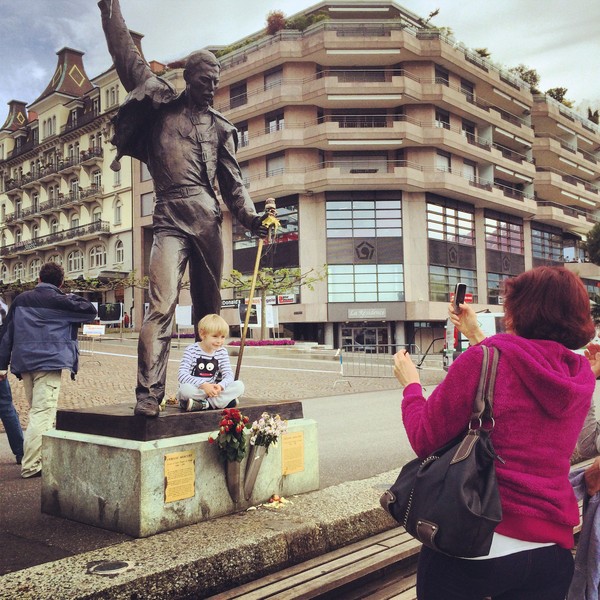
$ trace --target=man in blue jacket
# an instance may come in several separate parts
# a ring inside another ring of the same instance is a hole
[[[11,305],[6,318],[6,329],[0,344],[0,372],[5,371],[10,363],[11,372],[23,380],[26,397],[31,407],[28,426],[25,434],[21,476],[25,478],[41,476],[42,465],[41,460],[42,434],[54,427],[61,381],[62,369],[70,369],[73,379],[78,367],[77,329],[80,323],[90,322],[96,318],[96,310],[92,303],[77,295],[63,293],[60,289],[64,279],[64,270],[59,264],[50,262],[43,265],[39,274],[39,283],[34,289],[18,295]]]

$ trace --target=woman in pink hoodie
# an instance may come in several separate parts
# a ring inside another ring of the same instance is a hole
[[[573,572],[573,527],[579,523],[578,505],[569,481],[570,458],[590,405],[595,383],[595,376],[586,358],[571,351],[586,345],[594,337],[595,329],[591,318],[589,299],[584,285],[576,275],[562,267],[539,267],[504,282],[505,333],[486,338],[477,324],[477,316],[470,306],[461,303],[458,316],[449,310],[454,323],[473,345],[454,361],[445,379],[426,400],[421,387],[417,370],[405,350],[396,354],[394,372],[404,388],[402,407],[403,422],[412,447],[418,456],[425,457],[464,431],[470,417],[483,359],[482,345],[494,347],[500,351],[494,402],[495,427],[491,436],[496,452],[504,461],[495,463],[504,519],[496,529],[489,555],[473,559],[447,556],[423,546],[420,554],[417,577],[418,600],[481,600],[487,596],[497,600],[564,600]]]

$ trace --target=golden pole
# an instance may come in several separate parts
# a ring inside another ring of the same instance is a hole
[[[238,356],[235,374],[235,380],[237,380],[240,372],[247,333],[251,311],[253,304],[254,295],[262,251],[264,243],[263,238],[259,238],[259,240],[252,279],[248,302],[248,306],[245,317],[240,344],[240,348]],[[268,238],[271,242],[272,230],[276,230],[280,226],[279,222],[276,218],[276,211],[275,200],[269,197],[265,202],[265,210],[268,214],[266,218],[262,221],[263,225],[267,226],[269,230]]]

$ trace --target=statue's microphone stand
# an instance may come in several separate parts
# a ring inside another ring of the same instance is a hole
[[[259,240],[253,275],[252,277],[247,309],[244,322],[241,339],[235,374],[235,380],[237,380],[240,372],[247,333],[253,302],[254,295],[260,262],[264,243],[264,239],[260,236]],[[265,210],[266,216],[261,223],[268,228],[267,242],[271,243],[275,236],[277,230],[280,226],[280,222],[276,219],[276,206],[274,198],[268,198],[265,202]]]

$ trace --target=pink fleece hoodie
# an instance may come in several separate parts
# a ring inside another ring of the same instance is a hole
[[[579,521],[578,506],[569,480],[570,458],[591,402],[596,380],[587,360],[556,342],[544,340],[529,340],[512,334],[497,334],[481,343],[500,350],[494,405],[495,428],[491,437],[497,453],[505,462],[496,461],[497,476],[504,517],[496,532],[527,541],[556,543],[565,548],[573,547],[573,528]],[[405,387],[402,408],[403,422],[412,447],[419,457],[425,457],[462,432],[468,423],[479,378],[483,355],[481,347],[477,345],[464,352],[453,364],[444,380],[426,400],[418,383]]]

